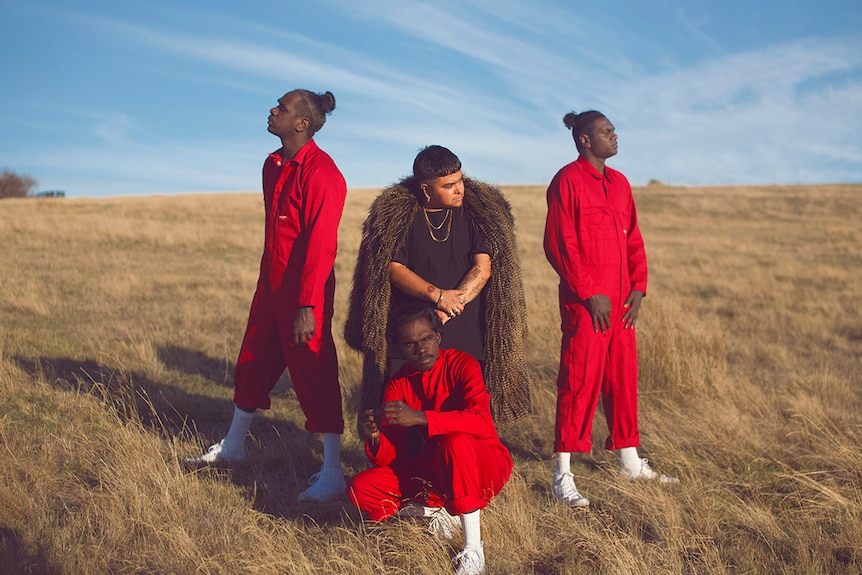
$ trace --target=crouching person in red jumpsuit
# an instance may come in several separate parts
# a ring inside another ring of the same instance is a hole
[[[470,355],[452,348],[440,349],[442,323],[433,307],[413,304],[397,310],[392,319],[390,337],[408,362],[395,373],[385,387],[382,406],[376,411],[366,409],[360,420],[360,432],[364,436],[367,456],[375,466],[356,475],[349,484],[348,496],[375,523],[397,515],[430,517],[430,531],[444,538],[452,537],[459,528],[463,529],[464,550],[455,557],[456,574],[483,574],[485,562],[480,530],[480,512],[508,481],[513,465],[509,451],[499,440],[490,412],[490,396],[486,390],[478,361]]]
[[[544,240],[546,256],[560,277],[559,295],[563,334],[559,374],[555,434],[556,466],[551,490],[555,497],[574,506],[585,507],[590,503],[576,488],[570,468],[571,452],[590,453],[593,418],[601,395],[610,434],[604,447],[616,453],[620,460],[619,475],[629,479],[658,479],[664,482],[676,482],[675,478],[657,474],[637,452],[640,441],[638,423],[638,370],[635,328],[642,299],[646,295],[647,273],[646,256],[630,185],[623,174],[605,165],[605,160],[615,155],[618,147],[614,125],[598,111],[568,113],[563,122],[571,130],[579,155],[577,160],[565,166],[556,174],[547,191],[548,212]]]
[[[190,464],[242,461],[246,458],[244,440],[256,410],[270,408],[270,393],[286,368],[306,419],[305,428],[310,432],[320,433],[324,449],[322,470],[311,477],[311,486],[300,494],[300,499],[327,500],[343,494],[345,486],[341,465],[340,442],[344,427],[336,351],[331,331],[335,285],[333,268],[337,245],[337,230],[346,198],[346,183],[335,163],[312,139],[335,107],[335,97],[329,92],[318,94],[305,90],[294,90],[284,95],[270,111],[267,130],[281,139],[282,147],[267,158],[263,167],[263,192],[265,208],[265,241],[259,277],[235,371],[234,384],[234,415],[226,437],[201,456],[187,459]]]

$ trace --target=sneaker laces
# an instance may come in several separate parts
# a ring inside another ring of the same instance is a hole
[[[310,476],[307,482],[309,486],[306,490],[299,494],[299,500],[316,500],[320,501],[329,500],[341,495],[346,487],[344,481],[344,477],[340,467],[333,469],[328,469],[324,468]]]
[[[573,474],[570,472],[565,472],[558,477],[555,477],[552,483],[552,492],[555,497],[567,503],[580,507],[589,505],[589,500],[580,494],[576,487]]]
[[[327,469],[324,468],[310,476],[307,481],[309,486],[313,486],[319,482],[321,487],[325,487],[332,483],[338,483],[343,480],[343,474],[341,468]]]
[[[641,465],[640,470],[637,477],[646,479],[650,480],[655,479],[659,474],[653,470],[649,464],[647,458],[641,458],[640,461]]]
[[[461,522],[459,518],[451,515],[445,508],[439,508],[430,518],[428,530],[434,536],[444,539],[452,539],[461,528]]]
[[[481,547],[475,548],[466,548],[460,552],[453,558],[453,562],[457,565],[456,571],[456,575],[482,575],[485,571],[485,566],[484,555]]]
[[[188,466],[201,466],[207,464],[230,463],[238,463],[244,461],[246,457],[244,447],[240,446],[239,448],[227,449],[225,445],[224,439],[212,445],[202,454],[197,456],[184,458],[183,463]]]
[[[640,469],[634,473],[625,468],[621,467],[620,473],[625,479],[635,480],[639,479],[648,480],[658,479],[662,483],[677,483],[679,482],[678,478],[661,474],[653,470],[649,464],[647,458],[640,458]]]
[[[315,484],[320,478],[323,472],[324,471],[318,471],[310,476],[307,481],[307,484],[310,486]]]

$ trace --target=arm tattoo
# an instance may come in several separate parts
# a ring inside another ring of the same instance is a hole
[[[480,277],[481,271],[478,266],[474,266],[468,270],[464,277],[457,287],[457,289],[467,290],[465,295],[468,300],[473,300],[482,288],[476,280]]]

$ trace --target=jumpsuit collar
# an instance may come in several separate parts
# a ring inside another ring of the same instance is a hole
[[[296,153],[289,161],[301,165],[308,154],[317,149],[317,145],[312,138],[307,141]],[[269,154],[269,159],[270,157],[277,167],[282,167],[284,162],[282,152],[284,148],[279,148],[279,149]]]
[[[615,180],[612,175],[613,171],[606,164],[605,169],[605,174],[603,175],[599,172],[591,162],[583,156],[579,156],[576,161],[589,175],[598,180],[606,180],[611,183]]]

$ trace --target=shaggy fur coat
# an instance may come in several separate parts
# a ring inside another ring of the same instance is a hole
[[[487,184],[465,177],[464,211],[469,220],[484,236],[492,262],[491,275],[484,289],[485,304],[483,349],[485,358],[484,375],[487,388],[490,394],[494,418],[499,423],[511,422],[529,414],[533,408],[524,348],[527,331],[526,308],[521,271],[514,230],[514,220],[509,203],[499,190]],[[387,375],[387,325],[390,312],[391,288],[389,266],[399,247],[405,243],[414,219],[421,210],[411,177],[383,190],[371,205],[368,216],[364,223],[345,327],[345,338],[348,345],[363,354],[361,409],[376,408],[379,404]]]

